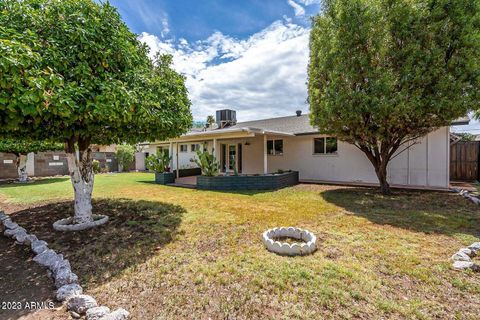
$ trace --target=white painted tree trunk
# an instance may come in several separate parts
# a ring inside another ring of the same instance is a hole
[[[23,154],[20,154],[17,158],[17,169],[19,178],[19,182],[24,183],[28,182],[27,165],[27,155]]]
[[[91,151],[89,148],[88,150],[80,152],[78,161],[75,153],[67,153],[67,157],[68,167],[74,191],[74,215],[72,223],[75,224],[89,222],[93,221],[92,210],[92,194],[94,182],[94,175],[92,165]]]

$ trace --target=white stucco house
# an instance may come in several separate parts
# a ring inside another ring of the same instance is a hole
[[[376,185],[378,181],[373,167],[365,155],[353,145],[338,140],[332,136],[320,134],[318,130],[310,124],[309,116],[300,112],[291,116],[236,123],[236,113],[232,110],[219,110],[217,114],[216,125],[209,129],[191,131],[181,137],[167,141],[158,141],[144,145],[144,153],[154,153],[161,150],[172,155],[172,170],[196,167],[190,160],[195,157],[195,150],[204,146],[211,152],[213,151],[220,162],[223,172],[232,172],[235,167],[240,174],[260,174],[277,172],[279,170],[294,170],[299,172],[300,181],[360,185]],[[444,189],[449,187],[449,127],[442,127],[414,143],[394,157],[388,168],[388,178],[391,185],[396,186],[430,189]],[[469,119],[459,119],[454,125],[467,124]],[[137,158],[138,167],[141,171],[141,159]],[[143,157],[140,153],[137,157]]]

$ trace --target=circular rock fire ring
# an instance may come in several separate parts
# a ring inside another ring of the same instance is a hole
[[[287,255],[291,256],[300,255],[305,255],[313,253],[316,249],[316,236],[310,231],[303,229],[291,227],[281,227],[270,229],[264,232],[262,238],[264,244],[269,251],[282,255]],[[276,241],[277,238],[291,238],[301,240],[301,243],[291,243]]]

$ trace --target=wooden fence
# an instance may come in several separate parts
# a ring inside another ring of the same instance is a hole
[[[461,141],[455,143],[450,146],[450,180],[467,181],[480,181],[480,141],[471,141],[465,142]]]

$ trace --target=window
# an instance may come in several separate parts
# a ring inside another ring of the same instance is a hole
[[[164,154],[169,155],[170,151],[169,153],[169,149],[168,147],[164,147],[160,146],[161,147],[157,147],[157,154],[162,154],[160,153]]]
[[[320,138],[314,138],[314,154],[336,154],[338,149],[337,143],[337,139],[333,137],[324,137]]]
[[[197,150],[201,150],[200,144],[191,144],[191,152],[196,152]]]
[[[188,145],[186,144],[181,144],[180,147],[180,152],[188,152]]]
[[[283,155],[283,140],[267,140],[267,154],[270,155]]]

